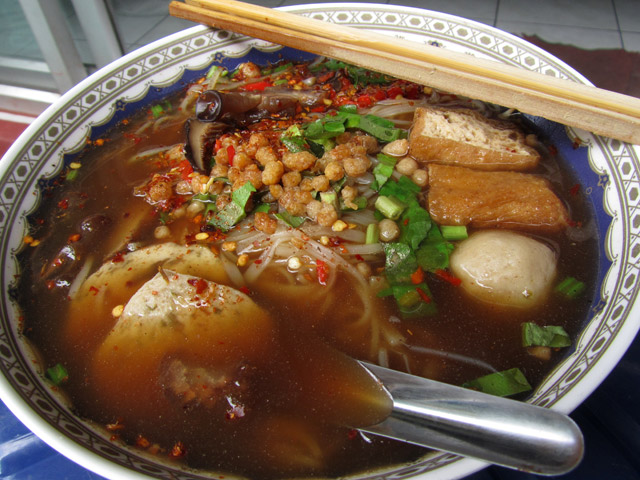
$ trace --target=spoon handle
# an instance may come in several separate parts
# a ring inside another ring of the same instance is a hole
[[[552,410],[426,379],[366,363],[359,362],[381,382],[393,399],[393,411],[385,421],[360,430],[383,436],[464,456],[470,457],[511,468],[546,475],[556,475],[568,472],[578,465],[583,455],[583,439],[579,428],[568,416]]]

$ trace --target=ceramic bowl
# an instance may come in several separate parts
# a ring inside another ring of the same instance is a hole
[[[20,310],[12,295],[20,269],[15,256],[24,247],[23,238],[27,233],[26,215],[34,211],[42,200],[41,186],[56,176],[89,139],[99,138],[109,127],[135,112],[184,87],[189,82],[204,74],[213,61],[231,67],[248,59],[260,64],[281,56],[297,59],[311,58],[310,54],[221,31],[197,26],[152,43],[103,68],[66,93],[26,130],[0,162],[0,280],[2,295],[0,322],[0,396],[9,408],[33,432],[64,455],[92,471],[109,478],[134,478],[143,477],[192,479],[209,477],[197,472],[187,472],[111,442],[105,433],[76,417],[69,406],[44,378],[41,366],[20,332]],[[640,148],[538,119],[532,119],[544,130],[575,172],[592,203],[599,242],[598,287],[575,348],[532,395],[529,402],[568,413],[578,406],[599,384],[616,365],[640,327],[640,305],[636,288],[640,255]],[[286,10],[328,22],[355,27],[492,60],[580,83],[589,82],[566,64],[520,38],[479,23],[431,11],[389,5],[340,3],[296,6]],[[417,463],[354,476],[359,479],[458,478],[484,467],[483,462],[435,452]]]

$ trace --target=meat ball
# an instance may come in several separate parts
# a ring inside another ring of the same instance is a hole
[[[556,254],[549,246],[530,237],[510,231],[488,230],[476,232],[459,244],[451,255],[450,266],[454,274],[462,281],[461,285],[468,294],[482,301],[506,307],[529,308],[544,302],[556,273]]]

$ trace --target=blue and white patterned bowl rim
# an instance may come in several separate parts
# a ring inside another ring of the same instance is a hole
[[[109,478],[157,478],[184,479],[213,478],[205,473],[180,470],[173,465],[162,465],[150,456],[110,441],[106,433],[74,416],[67,402],[43,379],[42,366],[20,333],[20,312],[11,295],[19,269],[15,255],[24,247],[22,240],[27,232],[26,216],[37,208],[41,200],[40,187],[60,172],[84,146],[87,139],[97,139],[116,122],[178,90],[205,72],[213,61],[232,67],[246,58],[258,62],[274,61],[279,55],[300,59],[311,58],[310,54],[225,32],[197,26],[156,41],[106,66],[70,90],[29,126],[0,161],[0,234],[2,302],[0,308],[0,397],[18,418],[38,436],[66,456],[94,472]],[[568,413],[581,403],[617,364],[640,328],[640,308],[636,286],[640,261],[640,147],[552,123],[542,119],[533,119],[546,133],[577,174],[584,192],[591,198],[600,239],[599,286],[586,326],[571,354],[534,393],[530,402]],[[282,9],[337,24],[348,25],[497,61],[580,83],[590,82],[562,61],[520,38],[476,22],[433,11],[384,4],[336,3],[293,6]],[[482,468],[485,463],[438,452],[413,464],[357,475],[351,478],[384,480],[412,478],[437,479],[459,478]],[[575,149],[574,140],[579,139],[582,146]]]

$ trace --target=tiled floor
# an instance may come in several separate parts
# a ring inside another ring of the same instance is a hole
[[[586,49],[624,49],[630,51],[640,51],[640,0],[426,0],[379,0],[373,3],[389,3],[429,9],[466,17],[517,34],[536,35],[548,42],[569,44]],[[112,0],[116,21],[125,27],[125,18],[136,25],[135,31],[140,34],[136,40],[132,34],[126,43],[127,49],[139,46],[191,24],[169,17],[166,12],[167,0]],[[308,3],[317,3],[318,0],[249,0],[249,2],[271,7]],[[159,21],[142,34],[145,25],[152,23],[151,16]]]
[[[469,18],[517,34],[536,35],[547,42],[568,44],[587,49],[621,49],[640,52],[640,0],[403,0],[368,0],[378,3],[391,3],[440,11]],[[190,22],[170,17],[168,13],[168,0],[107,0],[111,7],[116,27],[126,52],[171,33],[192,26]],[[43,59],[16,0],[0,0],[0,30],[3,34],[3,40],[0,44],[0,56],[15,56],[28,59]],[[71,0],[59,0],[63,6],[74,38],[85,63],[92,63],[86,39],[71,5]],[[305,3],[317,3],[318,0],[247,0],[252,3],[273,7]]]

